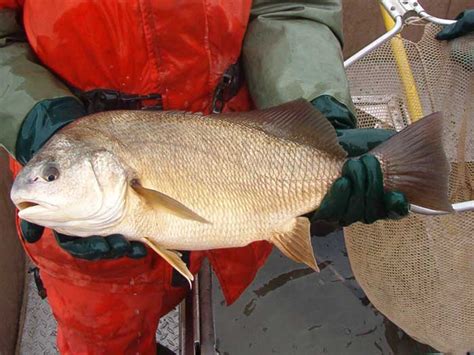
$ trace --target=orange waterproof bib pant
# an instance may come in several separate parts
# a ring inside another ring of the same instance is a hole
[[[164,109],[177,109],[209,113],[215,88],[226,69],[238,60],[249,16],[251,1],[203,0],[189,0],[184,3],[168,0],[130,0],[118,2],[114,0],[52,0],[47,2],[0,0],[0,7],[22,8],[25,28],[31,46],[43,64],[72,86],[84,91],[100,88],[141,95],[158,93],[162,95]],[[34,244],[22,242],[27,253],[41,271],[41,275],[53,313],[58,322],[58,347],[62,354],[152,354],[156,351],[155,334],[159,318],[178,304],[186,294],[188,288],[171,286],[172,267],[149,249],[146,257],[138,260],[123,258],[112,260],[88,261],[75,258],[60,248],[51,230],[46,230],[42,238]],[[258,242],[242,248],[191,253],[190,270],[196,274],[203,258],[207,256],[222,286],[227,302],[232,303],[249,284],[270,253],[271,245],[265,242]],[[252,107],[245,85],[226,106],[225,110],[243,111]],[[11,159],[10,166],[15,175],[21,167]]]

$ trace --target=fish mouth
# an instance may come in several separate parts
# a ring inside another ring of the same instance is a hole
[[[37,206],[40,204],[35,202],[29,201],[22,201],[24,202],[20,202],[16,205],[19,211],[21,211],[31,207]]]
[[[39,201],[27,201],[22,201],[15,203],[19,211],[17,216],[21,219],[32,223],[45,226],[50,222],[52,217],[54,217],[58,208],[55,206],[51,206],[47,204],[40,202]]]
[[[33,200],[21,200],[17,201],[14,201],[16,206],[19,211],[19,212],[24,214],[26,211],[41,210],[48,210],[57,209],[57,206],[52,205],[41,201]]]

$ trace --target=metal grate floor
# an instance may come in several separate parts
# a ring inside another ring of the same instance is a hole
[[[59,353],[56,347],[56,322],[51,312],[49,305],[46,300],[42,300],[36,292],[36,288],[32,274],[28,274],[25,289],[26,297],[25,297],[23,329],[22,328],[21,339],[18,345],[18,355],[25,355],[38,354],[49,355],[55,355]],[[175,308],[160,320],[156,335],[157,342],[163,345],[177,354],[180,350],[179,333],[179,309]]]

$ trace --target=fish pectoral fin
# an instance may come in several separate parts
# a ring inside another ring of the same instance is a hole
[[[144,237],[146,238],[142,238],[142,241],[152,249],[159,255],[164,259],[175,269],[184,277],[188,280],[191,289],[192,287],[192,282],[194,278],[193,274],[189,270],[186,264],[182,261],[180,253],[172,250],[168,250],[160,246],[155,242],[149,238]]]
[[[131,184],[132,188],[141,196],[142,196],[149,205],[155,208],[163,209],[169,213],[181,218],[196,221],[202,223],[210,224],[211,223],[178,201],[162,193],[155,190],[149,189],[142,186],[138,181],[134,180]]]
[[[274,234],[269,240],[285,255],[296,262],[305,264],[319,273],[319,268],[316,262],[311,242],[310,227],[310,223],[308,219],[304,217],[298,217],[292,222],[294,223],[290,231]]]

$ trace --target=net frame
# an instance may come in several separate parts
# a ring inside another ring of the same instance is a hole
[[[357,280],[375,307],[412,337],[441,351],[449,353],[464,352],[474,349],[474,226],[474,211],[441,216],[425,216],[414,214],[400,221],[379,221],[371,225],[358,223],[344,229],[349,258]],[[473,132],[474,100],[474,35],[450,42],[439,42],[433,38],[442,27],[424,23],[425,31],[421,40],[416,43],[403,39],[403,45],[412,71],[423,112],[427,114],[438,111],[444,111],[444,146],[452,168],[450,178],[450,198],[452,203],[474,200],[474,136]],[[385,43],[362,58],[352,62],[347,71],[354,102],[357,108],[359,127],[392,128],[399,130],[412,122],[408,106],[406,92],[399,74],[399,68],[390,43]]]

